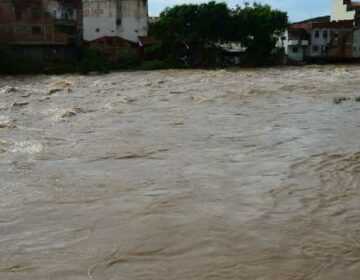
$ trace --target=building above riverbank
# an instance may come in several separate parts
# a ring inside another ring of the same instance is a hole
[[[0,45],[19,50],[23,53],[35,58],[44,59],[49,59],[54,56],[68,56],[64,53],[71,51],[72,47],[81,44],[82,40],[82,29],[81,0],[2,0],[0,3]]]
[[[296,61],[311,60],[346,60],[356,58],[360,56],[360,46],[357,45],[354,39],[354,20],[328,21],[311,20],[309,21],[301,22],[292,24],[286,34],[285,39],[285,49],[289,58]]]
[[[119,37],[137,43],[139,42],[139,36],[146,36],[148,31],[148,2],[145,0],[83,0],[83,15],[84,37],[84,41],[92,41],[104,37]]]

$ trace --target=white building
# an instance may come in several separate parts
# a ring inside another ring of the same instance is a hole
[[[355,13],[354,11],[347,11],[347,5],[344,5],[344,1],[342,0],[332,0],[331,13],[331,21],[345,20],[349,20],[354,19]]]
[[[325,26],[321,27],[315,28],[310,31],[311,37],[311,41],[310,56],[313,57],[320,57],[324,55],[327,52],[328,46],[330,43],[331,35],[330,37],[331,30],[329,26],[323,25]]]
[[[284,35],[281,39],[280,44],[278,42],[278,47],[283,47],[285,51],[285,54],[290,58],[295,61],[302,61],[306,58],[305,57],[309,55],[309,49],[310,37],[305,30],[293,30],[289,31],[290,30],[286,31]]]
[[[138,42],[138,36],[146,36],[148,31],[148,0],[83,0],[83,25],[84,39],[87,41],[91,41],[105,36],[120,37],[136,43]]]

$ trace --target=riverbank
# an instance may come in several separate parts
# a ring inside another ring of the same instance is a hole
[[[274,65],[255,67],[250,65],[242,64],[236,65],[231,63],[214,65],[211,67],[190,67],[183,64],[160,60],[144,60],[128,55],[119,60],[109,60],[96,50],[93,50],[77,60],[60,60],[50,63],[41,63],[36,61],[26,60],[18,58],[14,58],[11,55],[5,59],[0,57],[0,75],[36,75],[40,74],[51,75],[82,74],[106,74],[119,72],[156,70],[201,70],[206,71],[219,70],[230,71],[244,69],[266,69],[280,67],[293,67],[332,66],[340,67],[344,66],[355,67],[360,64],[360,60],[349,60],[345,61],[339,60],[318,60],[298,62],[284,59],[280,60]]]

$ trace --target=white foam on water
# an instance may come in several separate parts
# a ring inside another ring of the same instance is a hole
[[[43,148],[43,146],[41,143],[30,141],[20,141],[14,143],[9,150],[10,152],[17,153],[26,153],[33,154],[41,152]]]
[[[5,94],[13,92],[16,92],[17,91],[16,88],[10,86],[6,86],[1,88],[0,89],[0,94]]]

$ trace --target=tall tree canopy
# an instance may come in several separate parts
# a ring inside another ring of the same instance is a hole
[[[237,6],[233,14],[233,28],[238,31],[233,38],[233,40],[240,42],[246,49],[244,60],[249,64],[253,64],[257,65],[262,64],[270,64],[272,56],[271,54],[281,33],[284,32],[288,25],[288,18],[287,13],[278,10],[274,10],[268,5],[264,5],[255,3],[251,6],[245,3],[245,7]]]
[[[187,56],[189,60],[198,64],[207,64],[215,57],[221,43],[231,42],[235,42],[239,43],[247,49],[244,55],[245,60],[254,60],[254,64],[264,64],[268,62],[268,58],[275,45],[275,35],[284,30],[288,24],[288,18],[286,13],[277,10],[273,10],[270,6],[256,3],[252,5],[246,4],[244,7],[238,6],[234,9],[230,9],[225,3],[219,3],[211,0],[210,2],[201,4],[189,4],[179,5],[164,10],[157,21],[151,25],[150,32],[156,38],[158,43],[157,47],[158,55],[173,60],[180,60],[182,56]]]

